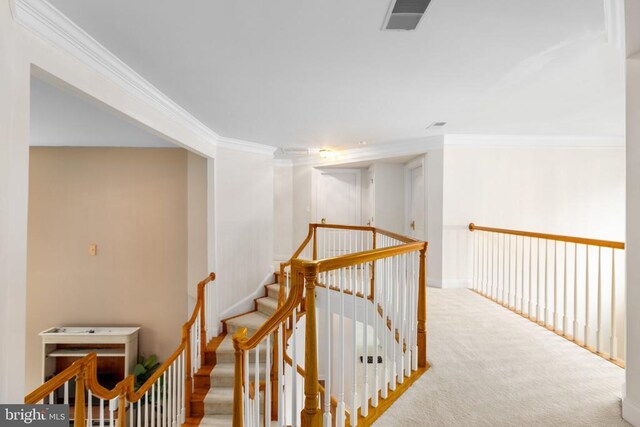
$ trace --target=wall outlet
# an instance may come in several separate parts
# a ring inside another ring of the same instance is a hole
[[[88,250],[89,255],[92,256],[96,256],[97,254],[97,244],[90,244]]]

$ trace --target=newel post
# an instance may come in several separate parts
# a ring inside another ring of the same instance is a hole
[[[427,367],[427,362],[426,351],[427,347],[426,338],[426,314],[427,310],[426,289],[426,242],[424,248],[420,250],[419,261],[419,282],[417,328],[418,350],[418,366],[422,368]]]
[[[74,425],[79,426],[83,426],[86,424],[85,419],[85,373],[86,365],[83,365],[82,369],[78,373],[75,379],[75,400],[74,421]],[[122,417],[124,415],[118,414]]]
[[[316,322],[316,305],[315,300],[316,282],[318,271],[317,263],[305,266],[304,271],[306,294],[305,345],[305,368],[306,372],[304,380],[304,388],[305,400],[304,407],[301,413],[301,425],[307,427],[322,427],[322,415],[319,409],[318,392],[319,392],[318,373],[317,329]]]
[[[192,369],[191,366],[191,345],[190,328],[188,324],[184,324],[182,328],[182,338],[185,343],[185,378],[184,391],[185,417],[191,417],[191,398],[193,387],[193,380],[191,374]]]

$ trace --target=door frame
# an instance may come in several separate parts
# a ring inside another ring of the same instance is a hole
[[[362,221],[362,193],[361,176],[362,172],[361,169],[345,168],[315,168],[317,172],[315,175],[316,181],[315,197],[313,199],[314,204],[313,217],[316,223],[321,223],[321,206],[320,199],[322,195],[321,183],[322,175],[326,174],[331,175],[341,174],[350,175],[355,175],[356,181],[356,218],[357,224],[347,224],[350,225],[361,225]]]
[[[419,167],[422,167],[423,177],[423,189],[425,193],[423,199],[424,207],[423,205],[424,218],[423,222],[424,226],[424,236],[418,236],[426,241],[428,238],[428,212],[427,171],[426,153],[417,158],[410,161],[405,164],[405,220],[404,231],[407,236],[411,236],[412,235],[410,227],[411,218],[412,190],[412,178],[411,174],[413,170]]]

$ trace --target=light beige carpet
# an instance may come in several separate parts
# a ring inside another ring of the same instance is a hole
[[[443,290],[428,288],[428,358],[432,366],[376,423],[377,426],[629,426],[621,417],[621,388],[624,381],[624,370],[506,309],[468,290]]]

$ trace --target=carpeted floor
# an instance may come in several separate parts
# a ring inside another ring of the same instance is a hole
[[[621,417],[620,401],[624,370],[469,290],[443,290],[428,288],[428,358],[432,366],[376,423],[377,426],[629,426]]]

